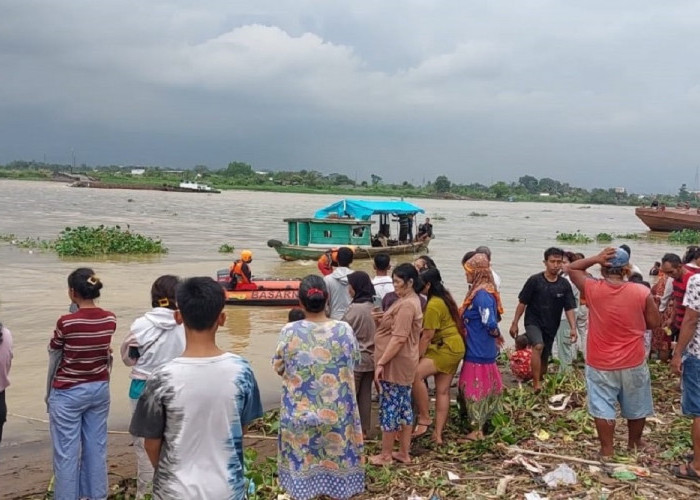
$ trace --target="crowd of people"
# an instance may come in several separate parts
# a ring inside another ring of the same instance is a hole
[[[492,270],[490,249],[480,246],[462,258],[467,291],[461,305],[444,285],[439,266],[427,254],[393,268],[388,254],[378,254],[373,261],[374,276],[352,268],[354,254],[350,248],[337,248],[328,273],[304,277],[299,287],[299,307],[291,310],[272,357],[272,367],[282,380],[278,448],[279,483],[293,499],[309,499],[322,495],[345,499],[364,491],[365,461],[374,466],[411,463],[411,440],[428,433],[434,442],[442,445],[455,378],[465,440],[482,440],[502,398],[503,382],[497,361],[505,342],[500,323],[504,313],[498,274]],[[668,253],[652,268],[653,286],[630,261],[631,248],[622,245],[589,258],[554,247],[544,250],[543,271],[530,276],[521,288],[508,332],[516,344],[509,361],[513,375],[539,393],[555,348],[560,371],[570,370],[579,357],[584,359],[589,411],[596,425],[602,458],[613,455],[616,414],[627,420],[629,450],[644,450],[643,433],[646,421],[654,413],[648,359],[656,356],[682,378],[682,411],[693,418],[691,433],[695,454],[673,470],[678,477],[700,479],[700,247],[690,247],[683,257]],[[151,309],[133,323],[120,348],[121,360],[132,369],[129,396],[133,411],[131,425],[137,469],[137,498],[244,498],[247,490],[243,465],[243,436],[249,424],[263,415],[257,382],[250,364],[240,356],[221,350],[215,343],[216,330],[225,323],[225,292],[213,279],[163,275],[151,287]],[[110,403],[109,382],[116,317],[96,304],[104,284],[91,268],[78,268],[66,280],[73,311],[59,318],[49,344],[48,397],[56,499],[107,498],[107,418]],[[0,324],[0,440],[6,415],[5,394],[12,355],[12,333]],[[379,424],[381,444],[378,454],[364,458],[364,442]],[[428,378],[434,379],[435,407],[431,413]],[[372,396],[378,396],[378,421],[373,423]],[[594,277],[588,270],[600,265],[600,277]]]

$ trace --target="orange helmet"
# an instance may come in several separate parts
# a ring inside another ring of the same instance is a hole
[[[247,263],[252,261],[253,257],[252,251],[248,250],[243,250],[240,255],[241,259],[242,260]]]

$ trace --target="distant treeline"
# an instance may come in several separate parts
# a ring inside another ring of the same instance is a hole
[[[463,184],[452,183],[447,176],[441,175],[421,186],[416,186],[407,181],[397,184],[385,183],[380,175],[371,174],[370,179],[359,182],[341,173],[324,174],[314,170],[282,171],[256,171],[251,165],[241,162],[232,162],[222,169],[211,169],[203,165],[196,165],[192,169],[176,170],[158,166],[89,166],[84,164],[77,166],[29,161],[15,161],[0,167],[0,178],[49,180],[60,173],[82,174],[103,182],[146,184],[176,184],[185,180],[202,182],[219,189],[247,189],[269,191],[277,190],[358,195],[362,194],[417,197],[461,198],[491,200],[557,202],[591,204],[609,204],[638,205],[650,202],[650,197],[637,195],[618,188],[596,188],[589,190],[572,186],[550,178],[539,178],[529,175],[522,176],[515,182],[500,181],[488,186],[479,183]],[[692,195],[683,183],[677,196],[662,194],[657,195],[658,201],[673,205],[680,202],[692,201]]]

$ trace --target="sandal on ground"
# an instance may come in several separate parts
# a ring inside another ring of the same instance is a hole
[[[685,464],[685,473],[681,469],[682,466],[673,466],[671,470],[674,475],[679,478],[692,480],[696,481],[700,481],[700,474],[691,466],[692,462],[688,462]]]
[[[427,432],[429,428],[432,424],[432,421],[422,422],[418,421],[413,431],[412,436],[414,438],[419,437],[423,435]]]

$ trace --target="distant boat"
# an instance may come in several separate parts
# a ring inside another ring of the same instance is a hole
[[[635,209],[635,215],[646,225],[653,231],[669,232],[690,229],[700,231],[700,215],[697,209],[692,208],[688,209],[672,208],[667,208],[663,209],[646,207],[640,207]]]
[[[204,184],[200,184],[196,182],[189,182],[185,181],[180,183],[179,186],[180,190],[203,192],[220,193],[220,191],[213,188],[209,186]]]
[[[182,182],[177,186],[165,184],[158,185],[144,184],[116,183],[105,183],[98,181],[86,180],[82,180],[71,183],[70,187],[86,188],[109,189],[147,190],[165,191],[172,192],[205,193],[216,194],[222,192],[206,185],[188,182]]]
[[[350,199],[345,199],[318,210],[311,218],[288,218],[283,220],[288,223],[288,239],[287,244],[273,238],[267,242],[268,246],[275,249],[283,260],[315,260],[330,249],[344,246],[353,248],[355,258],[373,258],[377,253],[400,254],[414,254],[427,252],[430,238],[422,241],[407,241],[410,216],[425,212],[422,208],[404,201],[370,201]],[[398,238],[391,239],[390,219],[394,215],[399,227]],[[374,222],[370,219],[374,215],[379,215],[379,227],[376,233],[372,235],[371,227]]]

